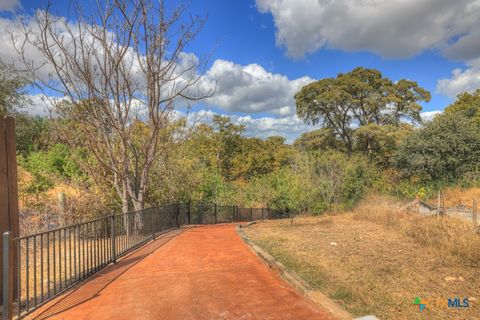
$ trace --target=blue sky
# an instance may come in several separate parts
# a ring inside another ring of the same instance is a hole
[[[259,12],[254,1],[224,1],[206,0],[204,1],[194,1],[193,10],[201,14],[208,13],[208,20],[203,32],[195,43],[194,52],[209,52],[213,47],[214,58],[229,60],[244,65],[255,63],[259,64],[269,71],[285,75],[292,80],[306,75],[316,79],[335,76],[341,72],[347,72],[358,66],[373,68],[380,70],[384,75],[394,80],[405,78],[414,80],[427,89],[432,93],[432,100],[423,107],[425,111],[443,109],[452,99],[436,92],[437,79],[448,78],[452,70],[463,66],[462,62],[449,60],[441,56],[437,50],[429,50],[404,59],[396,58],[384,58],[376,54],[363,51],[350,52],[332,49],[322,49],[303,58],[292,58],[287,55],[284,48],[276,45],[275,40],[275,25],[271,14]]]
[[[233,121],[247,125],[247,134],[264,137],[268,135],[281,134],[291,141],[302,132],[309,129],[294,116],[293,94],[303,85],[313,80],[335,76],[341,72],[347,72],[358,66],[375,68],[394,81],[404,78],[414,80],[432,93],[432,101],[423,104],[425,112],[443,110],[461,91],[472,91],[480,86],[480,2],[476,0],[399,0],[395,1],[351,0],[328,1],[324,0],[191,0],[190,12],[208,17],[204,29],[187,51],[201,57],[212,53],[207,71],[219,75],[219,97],[210,99],[194,108],[216,113],[232,115]],[[1,15],[8,20],[20,13],[29,15],[38,1],[0,0]],[[61,7],[57,14],[66,15],[66,9]]]

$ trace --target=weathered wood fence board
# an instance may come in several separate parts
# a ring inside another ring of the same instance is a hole
[[[3,235],[4,232],[11,231],[11,237],[19,237],[19,216],[18,197],[17,174],[16,149],[15,130],[15,120],[11,117],[0,117],[0,234]],[[11,255],[9,260],[12,264],[10,270],[13,270],[10,275],[14,284],[17,276],[17,268],[15,266],[17,262],[17,248],[12,248]],[[0,248],[3,248],[3,239],[0,235]],[[0,274],[3,274],[3,264],[0,264]],[[0,288],[3,288],[3,279],[0,279]],[[3,304],[3,298],[0,294],[0,303]],[[14,293],[17,290],[13,287]],[[14,295],[10,295],[11,300]],[[2,250],[2,258],[3,256],[3,249]]]

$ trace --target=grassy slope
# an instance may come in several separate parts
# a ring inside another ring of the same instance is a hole
[[[333,216],[297,218],[291,226],[288,221],[272,221],[258,224],[246,229],[247,234],[258,244],[271,253],[289,268],[295,271],[311,284],[338,302],[355,315],[375,314],[381,319],[480,319],[480,236],[474,235],[472,227],[460,221],[451,219],[421,218],[396,212],[391,203],[382,203],[381,207],[364,204],[354,212]],[[437,299],[446,305],[449,297],[472,297],[478,299],[469,309],[453,311],[442,306],[429,305],[426,311],[421,314],[412,302],[416,296],[423,298]],[[457,277],[455,281],[445,281],[446,277]],[[334,241],[338,246],[331,245]]]
[[[453,187],[442,190],[443,195],[444,199],[444,204],[447,208],[460,205],[470,208],[472,207],[472,201],[474,198],[477,199],[477,203],[480,199],[480,188],[467,188]],[[435,205],[437,202],[437,198],[435,197],[427,201]]]

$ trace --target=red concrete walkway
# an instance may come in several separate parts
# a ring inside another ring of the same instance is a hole
[[[157,240],[105,270],[69,293],[56,299],[40,309],[29,317],[36,319],[155,319],[294,319],[332,319],[329,315],[304,298],[265,266],[236,233],[232,224],[190,228],[178,235],[168,235]]]

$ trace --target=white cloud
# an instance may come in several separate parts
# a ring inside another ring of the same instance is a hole
[[[188,92],[194,95],[210,92],[210,90],[216,89],[214,95],[206,100],[207,104],[219,107],[226,111],[233,111],[247,113],[269,112],[278,115],[292,115],[295,111],[294,94],[313,79],[306,76],[291,80],[283,75],[269,72],[256,63],[243,66],[229,61],[221,60],[216,60],[199,83],[199,87],[190,88]],[[0,42],[4,44],[0,49],[0,58],[4,61],[21,67],[18,55],[14,48],[10,37],[11,33],[20,44],[24,36],[16,27],[19,21],[8,19],[0,18]],[[176,91],[198,75],[195,68],[189,68],[199,63],[199,59],[195,54],[182,52],[176,68],[171,69],[173,73],[180,73],[184,70],[191,70],[180,75],[165,91]],[[34,65],[43,67],[38,69],[36,77],[45,81],[55,81],[54,71],[51,66],[42,59],[43,55],[35,47],[27,45],[25,54],[28,61]],[[125,59],[126,69],[130,70],[129,78],[133,79],[138,91],[142,93],[145,89],[145,78],[140,69],[139,63],[132,49],[128,51]],[[101,58],[102,51],[93,39],[89,44]],[[101,68],[97,68],[93,71],[95,79],[99,81],[104,81],[102,74],[97,74]],[[66,32],[64,23],[60,20],[56,25],[58,32]],[[32,18],[27,21],[27,27],[34,30],[38,28]],[[82,83],[74,83],[75,91],[81,93]],[[185,101],[178,100],[178,105],[184,105]],[[67,32],[66,42],[68,43],[70,37]],[[76,26],[69,26],[75,31]]]
[[[93,78],[93,84],[99,92],[104,87],[120,87],[119,91],[129,92],[138,99],[145,98],[147,89],[146,82],[147,77],[145,70],[146,58],[140,51],[136,51],[132,46],[125,47],[123,42],[112,31],[106,34],[105,41],[112,44],[109,48],[109,54],[116,55],[123,49],[127,49],[120,63],[125,72],[112,77],[108,68],[118,70],[120,66],[108,59],[105,67],[102,63],[107,52],[100,39],[93,35],[100,32],[98,25],[79,24],[70,23],[65,17],[54,16],[52,24],[52,31],[61,41],[64,51],[56,45],[56,39],[49,34],[44,39],[40,36],[41,32],[37,20],[43,21],[45,12],[37,11],[34,16],[23,16],[12,19],[0,18],[0,60],[20,72],[24,70],[24,76],[30,78],[42,87],[47,87],[62,95],[70,93],[75,100],[89,98],[90,94],[89,88],[85,85],[85,77]],[[197,76],[197,66],[200,60],[192,53],[180,52],[174,64],[164,60],[164,81],[161,91],[165,99],[173,97],[194,81]],[[37,48],[43,46],[43,42],[47,42],[54,53],[52,59],[46,58],[46,53]],[[80,34],[82,38],[81,51],[78,41]],[[55,69],[51,60],[62,67]],[[28,32],[29,41],[25,41],[25,32]],[[65,87],[65,83],[68,83],[68,93]],[[73,59],[78,63],[70,63]],[[68,81],[60,81],[61,78]]]
[[[430,111],[422,112],[420,115],[423,120],[423,121],[427,122],[433,120],[437,115],[442,113],[442,111],[440,110],[433,110],[435,111]]]
[[[27,107],[19,111],[26,112],[31,115],[45,117],[50,115],[53,109],[52,106],[52,102],[51,98],[46,97],[42,94],[38,94],[34,95],[30,95],[28,98],[29,102],[30,102]]]
[[[272,14],[277,31],[276,36],[277,44],[286,47],[288,55],[297,58],[325,47],[350,51],[363,50],[373,52],[386,57],[407,57],[431,48],[442,48],[449,56],[471,56],[472,46],[478,47],[478,41],[474,44],[477,37],[473,35],[480,26],[480,0],[474,0],[327,0],[256,0],[257,7],[260,12]],[[480,56],[479,50],[473,55]],[[459,42],[455,46],[455,40],[459,38]]]
[[[21,7],[21,5],[20,0],[0,0],[0,12],[2,11],[6,11],[13,12],[17,9]]]
[[[480,88],[480,59],[476,59],[467,63],[467,68],[463,69],[453,69],[451,78],[444,78],[437,81],[437,92],[445,95],[449,97],[454,98],[459,94],[463,92],[472,92],[479,88]]]
[[[316,127],[305,125],[302,120],[295,115],[279,118],[271,117],[254,118],[250,116],[239,116],[233,117],[234,123],[242,124],[246,126],[246,135],[254,137],[266,138],[270,136],[281,136],[285,137],[288,143],[292,143],[300,134],[313,129]]]
[[[256,0],[257,7],[260,12],[272,14],[277,31],[276,36],[277,44],[285,47],[289,56],[297,58],[316,51],[324,47],[350,51],[369,51],[385,57],[405,58],[430,49],[439,50],[447,58],[467,62],[466,69],[454,69],[450,78],[440,79],[437,84],[437,92],[453,98],[459,93],[466,91],[472,91],[480,87],[480,0],[316,0]]]
[[[243,116],[232,114],[230,115],[225,115],[231,118],[232,123],[240,125],[245,125],[245,136],[250,137],[258,137],[264,139],[270,136],[281,136],[285,138],[287,143],[291,143],[302,133],[315,129],[315,127],[304,124],[302,120],[295,115],[292,115],[284,117],[263,117],[255,118],[251,116]],[[190,118],[197,118],[200,123],[212,124],[213,116],[218,113],[208,110],[200,110],[191,115]]]
[[[229,61],[221,60],[216,60],[206,74],[204,78],[204,86],[210,88],[216,86],[215,94],[206,101],[210,104],[217,106],[227,111],[234,111],[248,113],[270,112],[280,115],[289,115],[295,112],[294,94],[298,91],[305,85],[315,80],[306,76],[296,79],[290,80],[284,75],[268,72],[261,66],[257,64],[251,64],[244,66]]]
[[[44,117],[55,116],[54,108],[55,104],[65,100],[68,98],[62,97],[47,96],[43,94],[39,93],[37,94],[33,94],[26,97],[28,101],[28,105],[18,111],[22,112],[27,113],[34,116],[39,116]]]

